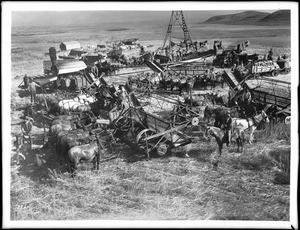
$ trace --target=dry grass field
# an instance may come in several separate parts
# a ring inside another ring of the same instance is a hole
[[[280,124],[255,133],[256,143],[246,145],[244,153],[235,153],[236,146],[225,147],[218,168],[214,168],[212,163],[216,157],[217,146],[214,139],[196,141],[187,146],[176,149],[170,157],[141,160],[129,147],[115,148],[116,159],[101,163],[99,171],[79,170],[75,179],[59,164],[53,150],[48,147],[41,148],[43,129],[37,126],[33,127],[34,149],[30,151],[24,147],[22,151],[25,157],[17,165],[15,147],[12,142],[11,162],[10,213],[11,220],[189,220],[245,220],[288,221],[290,208],[290,187],[289,183],[290,165],[290,125]],[[12,28],[12,59],[11,132],[12,136],[19,131],[19,126],[15,124],[21,121],[22,109],[31,100],[16,87],[21,83],[23,74],[31,75],[42,74],[42,65],[43,55],[53,43],[57,47],[61,41],[77,40],[83,45],[93,45],[126,37],[140,37],[141,43],[154,44],[161,44],[165,33],[166,26],[139,27],[123,26],[129,30],[115,30],[107,31],[108,28],[28,28]],[[265,53],[272,47],[275,55],[290,54],[290,28],[281,28],[246,26],[220,26],[216,29],[205,25],[192,25],[191,29],[194,37],[198,40],[223,40],[225,45],[249,39],[251,51]],[[183,157],[186,152],[190,157]]]

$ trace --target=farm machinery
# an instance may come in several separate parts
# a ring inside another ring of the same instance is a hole
[[[141,108],[130,108],[121,114],[119,118],[114,121],[115,131],[115,136],[128,145],[139,152],[145,154],[149,159],[151,154],[156,154],[159,156],[164,156],[173,148],[189,144],[192,140],[183,130],[187,128],[190,124],[190,122],[186,122],[180,125],[176,125],[161,118],[152,114],[146,112]]]
[[[258,61],[249,66],[249,73],[253,75],[254,77],[255,78],[261,76],[271,75],[272,76],[277,76],[281,70],[281,69],[277,63],[273,61],[269,60],[267,61]]]
[[[277,60],[277,63],[281,70],[281,72],[286,73],[284,74],[290,73],[291,69],[291,64],[290,60],[286,59],[279,59],[281,60]]]

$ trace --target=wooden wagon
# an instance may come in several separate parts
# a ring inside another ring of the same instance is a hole
[[[287,74],[288,73],[291,71],[291,61],[287,59],[281,59],[283,60],[278,60],[277,63],[281,69],[282,72]]]
[[[290,109],[287,109],[290,107],[291,103],[291,84],[292,83],[283,81],[264,78],[265,79],[259,80],[252,80],[246,81],[245,86],[249,89],[251,90],[252,96],[258,103],[266,105],[273,105],[277,107],[279,113],[282,109],[282,111],[286,111],[282,114],[286,115],[290,115]]]
[[[150,159],[150,154],[156,153],[157,155],[162,156],[166,155],[171,149],[191,143],[191,137],[184,134],[183,129],[187,127],[190,124],[186,123],[179,125],[175,126],[174,124],[152,114],[146,112],[140,108],[134,108],[132,107],[125,111],[118,119],[113,122],[116,128],[115,132],[115,136],[138,152],[145,154]]]
[[[274,76],[278,75],[281,70],[279,66],[276,62],[269,60],[267,61],[260,61],[256,62],[249,66],[249,70],[252,75],[256,77],[266,75],[270,75]]]

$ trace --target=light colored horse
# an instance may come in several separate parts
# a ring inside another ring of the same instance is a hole
[[[211,126],[207,126],[205,135],[206,137],[209,135],[213,136],[215,139],[218,145],[219,149],[219,155],[221,155],[224,143],[227,143],[228,139],[228,137],[224,130],[221,129],[217,127]],[[243,152],[244,139],[244,130],[240,128],[234,128],[232,133],[231,140],[235,140],[237,144],[237,152]]]
[[[256,130],[258,125],[262,122],[268,123],[270,122],[268,117],[266,113],[262,110],[260,114],[257,115],[252,118],[244,119],[236,118],[232,118],[232,125],[233,129],[236,128],[240,128],[244,131],[249,131],[250,132],[249,143],[252,144],[254,138],[253,135],[254,131]]]
[[[89,104],[92,103],[96,102],[97,98],[96,97],[91,95],[91,96],[84,94],[78,96],[75,98],[78,98],[80,100],[87,101]]]
[[[83,94],[71,99],[63,100],[59,101],[58,105],[62,114],[63,112],[76,111],[85,111],[90,110],[90,106],[87,106],[92,103],[93,103],[97,100],[94,96],[90,96]]]

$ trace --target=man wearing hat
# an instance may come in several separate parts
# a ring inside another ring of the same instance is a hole
[[[232,122],[232,120],[231,115],[229,110],[228,109],[225,122],[222,126],[222,129],[226,130],[225,131],[225,135],[226,135],[228,139],[227,142],[227,146],[230,146],[231,138]]]
[[[28,87],[29,80],[27,75],[25,74],[23,78],[25,89],[29,88]]]
[[[272,62],[273,58],[273,52],[272,48],[271,48],[268,54],[267,60],[271,60]]]
[[[28,87],[31,97],[31,104],[35,103],[36,99],[36,84],[30,76],[29,79]]]

